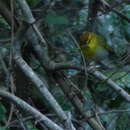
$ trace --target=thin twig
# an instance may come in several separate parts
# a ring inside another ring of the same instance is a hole
[[[122,18],[125,19],[129,24],[130,22],[130,18],[129,18],[122,13],[117,10],[116,9],[111,7],[109,4],[109,2],[108,4],[106,0],[100,0],[100,1],[105,7],[106,5],[106,9],[107,8],[111,11],[112,11]]]
[[[70,36],[74,42],[81,55],[83,62],[83,64],[85,72],[85,86],[87,86],[88,74],[86,62],[85,58],[81,49],[78,42],[69,30],[68,31],[68,32]]]
[[[10,49],[9,64],[9,69],[10,67],[9,71],[10,69],[9,76],[9,80],[8,78],[9,81],[11,92],[12,93],[14,94],[16,86],[15,88],[15,86],[13,78],[12,73],[11,71],[13,67],[12,66],[13,53],[13,49],[14,35],[14,27],[15,29],[14,22],[14,0],[12,0],[10,1],[11,15],[11,44]],[[6,125],[7,127],[12,118],[14,110],[14,106],[12,103],[11,106],[9,115]]]
[[[121,109],[123,110],[113,110],[102,112],[97,112],[96,115],[94,114],[87,118],[92,118],[96,116],[97,115],[101,116],[102,115],[115,114],[127,112],[130,112],[130,109],[123,109],[125,110]]]
[[[0,90],[0,96],[7,99],[7,101],[10,101],[17,105],[17,107],[21,108],[22,110],[26,112],[31,114],[31,115],[37,119],[40,119],[41,121],[42,122],[49,128],[52,130],[63,130],[63,128],[62,128],[48,118],[36,109],[31,106],[27,103],[21,99],[17,97],[10,93],[3,90]]]

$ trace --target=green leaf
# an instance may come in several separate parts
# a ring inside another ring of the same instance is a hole
[[[32,7],[34,7],[41,1],[39,0],[27,0],[28,4]]]
[[[120,117],[119,115],[119,118],[117,119],[117,123],[116,126],[117,124],[116,129],[119,130],[129,130],[130,128],[129,118],[129,114],[128,114],[124,112]]]
[[[6,110],[6,109],[2,103],[0,103],[0,121],[1,121],[5,122],[6,120],[6,115],[5,115],[7,111]]]
[[[45,22],[48,24],[53,24],[62,25],[65,24],[63,25],[69,24],[69,22],[66,16],[62,16],[55,14],[57,13],[53,11],[49,11],[47,16],[46,17]]]
[[[0,130],[8,130],[6,127],[2,126],[0,126]]]
[[[38,130],[33,124],[31,121],[29,121],[25,124],[27,124],[27,128],[30,130]]]

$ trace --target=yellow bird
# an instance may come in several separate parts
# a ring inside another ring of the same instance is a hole
[[[85,32],[81,34],[80,39],[80,45],[82,52],[84,56],[87,60],[97,60],[95,61],[104,60],[109,55],[108,50],[110,50],[110,48],[106,43],[104,39],[99,35],[93,32]]]

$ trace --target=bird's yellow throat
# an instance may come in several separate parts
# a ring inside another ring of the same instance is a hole
[[[80,39],[80,45],[82,52],[84,56],[87,60],[95,60],[104,58],[107,54],[108,56],[108,52],[107,52],[110,48],[105,41],[101,36],[93,32],[85,32],[81,34]]]

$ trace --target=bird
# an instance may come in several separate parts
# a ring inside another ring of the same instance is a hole
[[[101,58],[101,59],[108,55],[108,50],[110,50],[110,48],[107,44],[105,40],[99,35],[93,32],[83,32],[80,36],[80,46],[82,51],[85,58],[89,60],[89,59],[92,60],[96,59],[97,58]]]
[[[107,44],[106,40],[100,35],[94,32],[88,32],[86,31],[82,33],[81,32],[79,44],[84,57],[85,57],[86,60],[90,62],[93,61],[103,64],[106,64],[108,67],[108,63],[110,67],[110,62],[109,55],[110,57],[109,53],[113,51],[112,50],[111,47]]]

